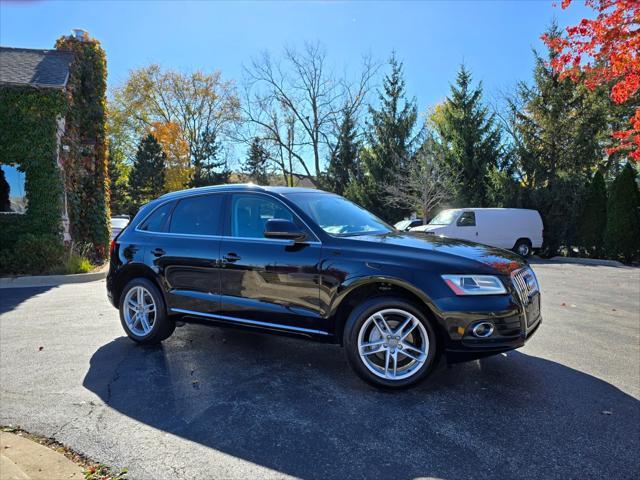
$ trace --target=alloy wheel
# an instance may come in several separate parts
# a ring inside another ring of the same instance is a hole
[[[141,286],[135,286],[128,291],[123,302],[124,318],[127,326],[133,334],[141,337],[149,334],[154,327],[156,316],[156,306],[153,298],[150,292],[145,288]]]
[[[376,376],[389,380],[400,380],[408,378],[416,374],[424,364],[429,354],[429,339],[426,327],[412,314],[402,309],[384,309],[373,314],[363,323],[358,336],[358,352],[363,363]]]

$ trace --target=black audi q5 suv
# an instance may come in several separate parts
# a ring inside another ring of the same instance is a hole
[[[349,364],[361,378],[379,387],[406,388],[427,377],[442,354],[452,361],[477,358],[521,347],[541,324],[539,287],[535,274],[524,259],[508,251],[469,242],[418,233],[397,231],[369,212],[336,194],[310,189],[243,185],[227,185],[186,190],[167,194],[146,205],[112,243],[110,267],[107,279],[108,298],[119,309],[122,326],[132,340],[145,344],[161,342],[171,335],[178,319],[294,336],[343,345]]]

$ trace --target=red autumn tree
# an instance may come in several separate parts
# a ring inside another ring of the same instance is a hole
[[[593,89],[601,85],[609,86],[611,99],[616,103],[620,104],[632,101],[638,94],[640,87],[640,0],[585,0],[586,5],[596,10],[598,16],[594,19],[583,19],[578,25],[567,27],[567,37],[553,38],[545,35],[541,38],[552,49],[559,54],[552,62],[552,66],[561,76],[583,81],[588,88]],[[630,119],[630,129],[614,132],[613,136],[620,142],[609,150],[609,154],[621,150],[628,150],[631,158],[640,161],[640,107]],[[562,9],[568,8],[572,0],[562,0]]]

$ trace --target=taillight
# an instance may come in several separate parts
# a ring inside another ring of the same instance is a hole
[[[112,239],[110,243],[110,256],[112,256],[115,249],[116,243],[115,239]]]

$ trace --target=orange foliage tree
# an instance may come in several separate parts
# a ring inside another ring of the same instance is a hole
[[[149,130],[161,146],[166,156],[165,175],[165,191],[169,192],[184,189],[188,185],[192,175],[192,168],[190,162],[189,149],[189,145],[179,125],[173,122],[153,122]]]
[[[585,4],[597,11],[596,19],[583,19],[578,25],[567,27],[567,36],[556,38],[543,35],[542,40],[559,55],[552,61],[552,66],[561,76],[583,81],[588,88],[594,89],[602,85],[609,86],[611,99],[618,104],[636,101],[640,86],[640,0],[585,0]],[[609,149],[608,153],[627,149],[631,158],[640,161],[640,108],[636,108],[635,114],[630,120],[630,128],[612,134],[619,141],[617,145]],[[562,9],[568,8],[572,0],[562,0]]]

